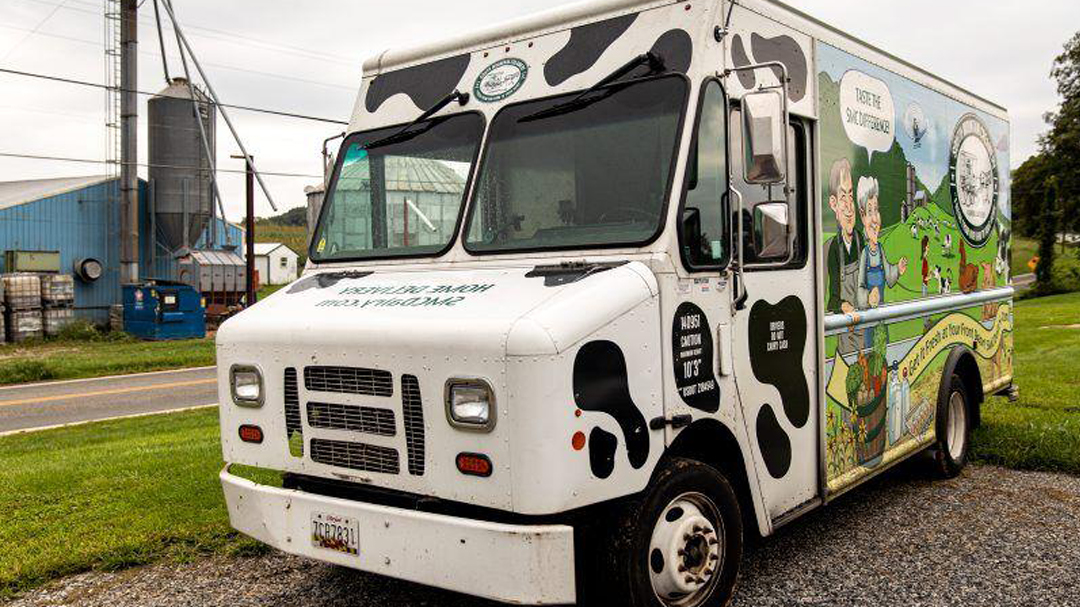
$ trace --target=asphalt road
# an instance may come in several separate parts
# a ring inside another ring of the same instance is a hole
[[[993,467],[972,467],[956,480],[937,481],[917,459],[888,473],[748,548],[734,607],[961,606],[1077,606],[1080,585],[1080,477],[1015,471]],[[249,607],[383,607],[496,607],[490,602],[272,552],[258,557],[217,557],[189,563],[169,563],[112,573],[91,572],[70,577],[10,601],[5,607],[135,607],[226,606]]]
[[[144,414],[213,404],[217,403],[216,372],[215,367],[201,368],[101,378],[0,387],[0,434],[16,431],[117,417]]]

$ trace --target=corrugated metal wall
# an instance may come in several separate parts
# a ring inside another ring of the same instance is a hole
[[[49,197],[0,210],[0,251],[12,250],[61,251],[61,271],[71,273],[77,260],[90,257],[100,260],[106,268],[102,278],[91,284],[75,279],[75,302],[78,316],[94,322],[107,322],[109,306],[121,301],[119,274],[119,236],[118,181],[113,180],[70,192]],[[142,247],[140,270],[143,277],[175,280],[176,267],[168,253],[159,247],[154,263],[150,264],[150,217],[145,203],[146,183],[140,180],[141,217],[140,240]],[[218,246],[224,246],[226,228],[242,256],[243,230],[217,220]],[[0,267],[4,263],[0,254]]]

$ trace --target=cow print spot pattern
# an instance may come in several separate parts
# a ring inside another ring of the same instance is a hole
[[[790,296],[774,305],[760,299],[752,306],[748,323],[748,337],[750,345],[750,360],[753,373],[759,382],[772,386],[779,392],[784,413],[790,424],[796,428],[804,427],[810,417],[810,396],[802,360],[805,351],[807,336],[806,308],[798,297]],[[792,456],[791,440],[780,423],[771,404],[764,404],[758,413],[756,431],[759,448],[770,474],[777,479],[784,477],[789,470]]]
[[[640,410],[635,404],[629,391],[628,374],[625,358],[619,346],[610,341],[594,341],[583,345],[576,355],[573,374],[573,385],[575,404],[583,411],[607,413],[619,424],[626,444],[629,461],[633,469],[640,469],[647,461],[650,447],[646,421]],[[609,434],[598,428],[594,428],[590,437],[590,450],[594,473],[596,472],[596,456],[592,454],[594,437],[598,436],[597,431]],[[601,439],[601,446],[606,447],[605,439]]]
[[[651,52],[663,58],[665,70],[671,73],[687,73],[691,63],[693,44],[690,35],[683,29],[673,29],[661,35],[653,46]]]
[[[771,405],[765,403],[759,411],[756,422],[756,433],[764,462],[771,476],[776,479],[782,479],[789,472],[792,456],[792,451],[790,439],[780,424]]]
[[[764,301],[757,301],[751,309],[748,331],[751,367],[756,378],[762,383],[774,386],[780,394],[785,414],[792,425],[797,428],[802,428],[808,420],[810,412],[810,397],[802,361],[806,344],[807,330],[805,307],[797,296],[789,296],[774,306]]]
[[[568,43],[550,58],[545,65],[544,70],[545,78],[550,86],[557,86],[570,78],[591,68],[614,42],[626,32],[638,17],[637,13],[627,15],[579,26],[572,29]]]
[[[590,465],[592,472],[597,478],[604,479],[609,478],[614,469],[615,461],[615,454],[618,442],[617,436],[598,427],[594,427],[590,433],[589,440],[589,451]]]
[[[376,76],[369,86],[365,99],[365,107],[369,113],[376,112],[386,100],[400,93],[406,94],[419,109],[426,110],[451,93],[462,79],[471,61],[469,53],[382,74]]]
[[[340,271],[338,272],[326,272],[309,276],[302,279],[293,284],[287,291],[288,294],[298,293],[312,289],[322,289],[332,287],[342,280],[347,279],[357,279],[364,278],[374,273],[370,271]]]
[[[741,35],[735,35],[732,44],[732,59],[736,67],[744,67],[751,64],[778,61],[786,67],[791,82],[788,87],[788,94],[791,101],[796,104],[805,97],[809,87],[809,64],[804,52],[796,40],[786,34],[769,39],[754,32],[751,36],[751,47],[753,59],[747,54]],[[757,81],[756,74],[752,71],[738,71],[738,77],[741,85],[748,90],[756,86]],[[771,68],[778,79],[783,75],[779,68]]]

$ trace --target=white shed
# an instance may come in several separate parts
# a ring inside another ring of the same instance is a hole
[[[278,285],[289,283],[297,278],[298,254],[283,243],[256,243],[254,247],[255,257],[255,268],[258,273],[260,284]]]

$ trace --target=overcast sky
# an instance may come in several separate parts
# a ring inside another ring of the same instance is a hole
[[[384,48],[443,37],[560,4],[558,0],[468,0],[456,3],[414,0],[324,0],[302,3],[285,0],[173,0],[179,16],[222,101],[347,120],[353,105],[364,59]],[[1059,103],[1048,70],[1065,41],[1080,28],[1080,0],[827,0],[791,0],[792,5],[1009,108],[1012,125],[1012,163],[1014,168],[1035,151],[1037,135],[1045,130],[1042,115]],[[104,79],[102,0],[0,0],[0,67],[100,82]],[[104,91],[0,74],[0,152],[87,158],[105,157]],[[303,186],[319,181],[321,140],[342,130],[338,125],[235,111],[232,115],[242,137],[262,170],[305,174],[313,177],[270,177],[266,180],[280,208],[304,204]],[[139,89],[157,91],[165,84],[150,0],[141,9]],[[92,165],[0,158],[0,181],[100,173],[105,169]],[[243,206],[243,176],[221,173],[220,183],[230,219],[239,219]],[[242,169],[242,162],[227,158],[238,150],[220,120],[217,150],[220,168]],[[141,131],[140,156],[145,163],[145,105],[140,105]],[[174,75],[180,70],[174,43],[166,48]],[[257,198],[257,215],[271,213],[261,194]]]

